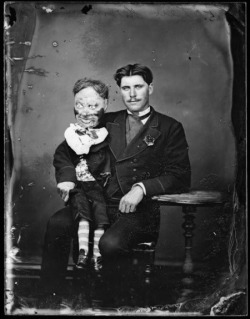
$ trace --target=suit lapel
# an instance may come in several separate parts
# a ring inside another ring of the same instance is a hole
[[[109,145],[112,152],[117,160],[125,148],[126,146],[126,115],[127,113],[124,109],[124,112],[121,112],[114,121],[115,122],[107,122],[106,126],[109,133]]]
[[[110,148],[117,161],[121,161],[129,158],[134,156],[143,151],[148,147],[150,147],[150,143],[147,141],[153,141],[153,145],[157,139],[161,134],[157,127],[158,127],[158,114],[153,110],[151,116],[146,124],[142,128],[139,132],[126,148],[126,116],[127,112],[125,111],[119,114],[113,123],[107,122],[107,128],[109,132],[109,136],[110,142],[109,141]]]

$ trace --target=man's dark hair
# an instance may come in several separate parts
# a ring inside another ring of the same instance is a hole
[[[104,99],[108,99],[109,95],[109,89],[107,85],[102,82],[98,80],[94,80],[84,77],[86,78],[80,79],[74,84],[73,91],[74,96],[80,91],[83,89],[90,87],[91,87]]]
[[[152,83],[153,79],[153,75],[151,70],[147,67],[139,64],[130,64],[118,69],[115,74],[114,77],[114,78],[118,86],[120,87],[122,77],[127,76],[140,75],[148,85]]]

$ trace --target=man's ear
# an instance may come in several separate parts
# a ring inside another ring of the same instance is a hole
[[[153,84],[154,83],[150,83],[149,86],[149,95],[151,95],[152,94],[154,89]]]
[[[105,99],[104,102],[104,111],[106,111],[108,106],[108,99]]]

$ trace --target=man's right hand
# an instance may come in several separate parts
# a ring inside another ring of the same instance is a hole
[[[69,197],[69,191],[75,187],[75,183],[71,182],[62,182],[57,184],[57,190],[62,199],[66,202],[68,201]]]

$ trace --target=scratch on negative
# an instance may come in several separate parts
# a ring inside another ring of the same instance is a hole
[[[37,68],[37,69],[33,67],[31,67],[29,68],[24,70],[24,72],[32,73],[40,76],[47,76],[46,74],[50,72],[44,70],[40,68]]]

